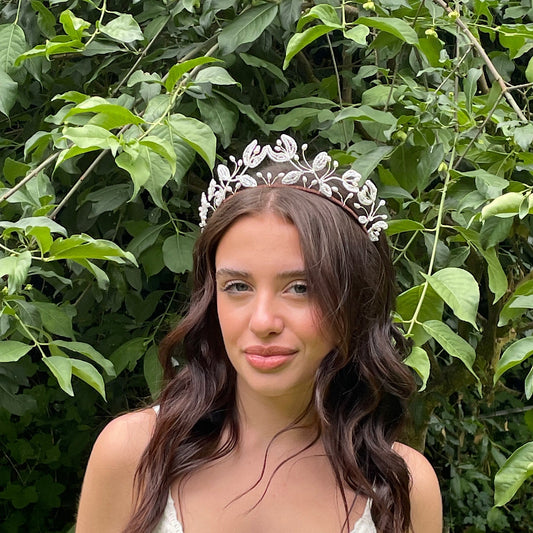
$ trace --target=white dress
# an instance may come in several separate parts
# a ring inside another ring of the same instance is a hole
[[[169,490],[167,502],[161,519],[152,533],[184,533],[183,528],[177,517],[175,503]],[[374,523],[371,516],[371,500],[367,500],[364,512],[355,524],[350,533],[377,533]],[[154,406],[154,411],[158,414],[159,410],[159,406]]]

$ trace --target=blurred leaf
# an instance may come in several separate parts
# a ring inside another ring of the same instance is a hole
[[[105,401],[106,398],[104,381],[102,377],[93,365],[85,361],[72,358],[71,357],[70,362],[72,366],[72,374],[81,379],[92,387],[102,396]]]
[[[319,38],[335,29],[336,28],[328,25],[318,25],[307,29],[303,32],[294,34],[290,39],[287,48],[285,59],[283,65],[284,71],[288,66],[293,57],[307,46]]]
[[[163,381],[163,370],[158,358],[158,351],[156,346],[152,344],[144,356],[143,363],[144,376],[154,402],[158,397],[162,387]]]
[[[162,249],[164,263],[166,267],[173,272],[178,273],[183,273],[192,270],[192,252],[195,240],[194,236],[190,234],[186,235],[173,235],[169,237],[164,241]]]
[[[277,14],[278,8],[277,4],[268,3],[251,7],[238,16],[230,23],[224,27],[219,35],[218,40],[220,48],[222,54],[226,55],[231,53],[242,44],[250,43],[258,38],[271,23]]]
[[[360,17],[354,22],[357,24],[362,24],[366,26],[375,28],[384,31],[393,35],[399,39],[408,43],[409,44],[418,44],[418,37],[416,31],[407,23],[403,20],[392,17]]]
[[[113,352],[109,358],[113,364],[117,375],[119,375],[127,368],[131,371],[135,368],[137,361],[144,355],[146,340],[144,337],[137,337],[126,342]]]
[[[12,80],[8,74],[0,70],[0,112],[9,117],[9,113],[16,101],[18,85],[15,81]]]
[[[183,75],[199,65],[221,61],[218,59],[206,56],[202,56],[197,58],[184,61],[173,66],[169,71],[165,83],[165,87],[169,93],[172,91],[176,83],[180,80]],[[130,84],[134,81],[130,79]]]
[[[14,23],[12,24],[4,24],[0,25],[0,70],[9,75],[16,71],[15,65],[15,61],[18,56],[25,52],[27,46],[24,31],[19,25]]]

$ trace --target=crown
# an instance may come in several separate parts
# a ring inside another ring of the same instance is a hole
[[[371,180],[367,180],[360,186],[361,175],[353,169],[346,170],[341,176],[335,174],[339,163],[334,160],[325,152],[318,153],[310,164],[306,158],[307,143],[301,146],[301,157],[297,154],[298,146],[295,139],[283,133],[274,146],[266,145],[261,147],[255,139],[246,146],[241,159],[236,159],[233,155],[229,158],[234,167],[233,172],[226,165],[220,164],[217,168],[219,183],[214,178],[210,182],[207,193],[203,192],[199,209],[201,222],[199,228],[205,227],[209,211],[215,211],[227,197],[237,193],[240,189],[261,186],[291,186],[321,195],[339,204],[353,215],[366,231],[371,241],[377,241],[381,231],[389,227],[385,221],[388,216],[377,212],[386,202],[377,198],[377,188]],[[291,170],[274,175],[270,172],[248,172],[259,166],[266,158],[275,163],[287,163]]]

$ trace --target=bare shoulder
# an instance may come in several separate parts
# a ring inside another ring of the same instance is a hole
[[[404,460],[409,470],[411,479],[411,511],[412,533],[442,533],[442,502],[438,479],[433,468],[429,462],[421,453],[410,447],[400,443],[395,443],[394,449]]]
[[[133,510],[134,495],[133,486],[135,473],[141,456],[150,440],[156,420],[156,414],[151,408],[119,416],[108,424],[100,434],[95,443],[87,467],[81,493],[76,526],[76,533],[88,533],[96,531],[100,533],[115,533],[123,530]]]
[[[97,439],[93,448],[92,456],[96,454],[102,460],[107,461],[116,462],[117,466],[125,466],[131,463],[136,466],[151,437],[155,423],[156,417],[155,413],[152,408],[142,410],[122,415],[111,421],[103,430]]]

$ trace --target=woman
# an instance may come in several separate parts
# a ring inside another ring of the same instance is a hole
[[[437,533],[442,530],[440,493],[434,471],[421,454],[395,441],[402,426],[406,400],[413,390],[412,376],[400,360],[404,354],[403,338],[390,320],[395,285],[386,240],[380,233],[386,226],[373,183],[359,184],[360,176],[352,169],[338,177],[336,165],[324,151],[307,163],[304,144],[301,157],[294,140],[284,134],[274,147],[249,144],[240,160],[231,159],[235,170],[219,165],[219,183],[212,181],[200,209],[202,232],[194,251],[194,287],[189,312],[163,342],[160,350],[167,382],[156,407],[120,416],[104,429],[93,449],[83,484],[76,533],[183,533],[341,533]],[[185,368],[176,373],[174,360],[179,355],[189,360]]]

